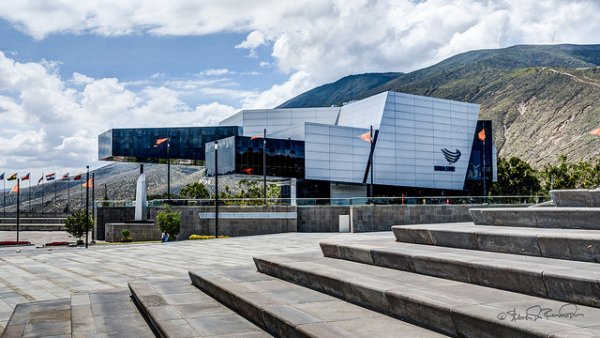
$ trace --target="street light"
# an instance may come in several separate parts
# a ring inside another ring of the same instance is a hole
[[[86,166],[87,171],[86,176],[86,203],[85,216],[86,222],[85,221],[86,228],[85,226],[86,232],[85,246],[86,250],[88,248],[89,218],[89,209],[88,211],[89,205],[89,166],[90,165]]]
[[[263,171],[264,197],[265,207],[267,204],[267,187],[266,178],[267,174],[266,157],[266,146],[267,142],[266,137],[267,136],[266,132],[266,128],[264,129],[263,140]]]
[[[215,194],[215,238],[218,238],[218,141],[215,141]]]

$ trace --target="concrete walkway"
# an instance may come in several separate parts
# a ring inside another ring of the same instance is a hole
[[[127,287],[128,282],[136,280],[162,280],[176,278],[187,278],[189,270],[197,271],[224,267],[245,266],[253,266],[252,256],[272,255],[292,253],[312,253],[322,256],[318,242],[325,241],[396,240],[391,232],[355,234],[321,233],[291,233],[271,235],[163,243],[118,245],[95,245],[88,248],[58,248],[12,247],[0,248],[0,333],[4,329],[16,304],[27,302],[69,298],[74,293],[83,293]]]

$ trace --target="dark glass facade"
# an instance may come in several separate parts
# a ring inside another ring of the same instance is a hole
[[[259,138],[253,139],[249,137],[237,136],[229,139],[219,141],[219,174],[228,174],[232,173],[244,175],[263,175],[263,138]],[[266,138],[266,152],[267,176],[303,178],[305,173],[304,166],[305,150],[303,141]],[[214,175],[214,143],[210,143],[206,156],[207,173],[210,177]]]
[[[486,192],[489,192],[492,182],[493,175],[492,168],[493,154],[492,121],[486,120],[478,120],[473,142],[471,156],[467,170],[464,190],[467,192],[473,192],[479,195],[483,195],[484,177],[485,179]],[[484,142],[480,140],[478,135],[485,128],[486,141],[484,150]]]
[[[242,127],[219,126],[219,127],[160,128],[112,129],[98,136],[99,151],[98,155],[100,160],[109,161],[144,162],[150,163],[163,161],[167,159],[167,142],[163,143],[155,147],[158,139],[170,137],[170,152],[169,157],[179,163],[186,164],[203,165],[205,158],[205,144],[212,141],[242,134]]]

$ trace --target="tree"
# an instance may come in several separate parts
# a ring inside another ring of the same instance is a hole
[[[87,232],[93,229],[93,221],[91,215],[88,215],[88,226],[86,230],[86,218],[85,211],[80,210],[71,214],[65,221],[65,231],[78,239],[77,244],[82,244],[83,242],[81,238]]]
[[[240,180],[239,185],[241,192],[239,195],[236,195],[236,198],[264,198],[264,190],[263,183],[258,181]],[[281,198],[281,188],[275,184],[267,183],[267,198]]]
[[[166,231],[173,240],[175,240],[181,229],[181,211],[172,212],[170,205],[165,205],[165,211],[162,211],[157,215],[158,227],[161,232]]]
[[[600,178],[598,175],[600,172],[600,160],[596,160],[594,167],[589,162],[581,160],[577,163],[567,162],[567,155],[561,155],[559,158],[560,163],[558,166],[546,165],[542,173],[545,180],[544,185],[544,189],[548,191],[554,189],[592,189],[600,186]]]
[[[180,195],[182,198],[197,199],[207,199],[211,197],[208,190],[203,183],[197,182],[192,183],[194,184],[188,184],[180,190]]]
[[[535,195],[539,193],[541,189],[540,182],[538,176],[538,171],[534,169],[527,163],[516,157],[511,157],[508,161],[503,158],[499,158],[497,163],[498,181],[493,184],[491,190],[491,195]]]

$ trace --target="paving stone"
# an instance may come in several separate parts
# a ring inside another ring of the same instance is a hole
[[[230,334],[235,333],[260,332],[261,330],[251,323],[237,314],[232,313],[227,315],[223,315],[206,317],[201,317],[191,318],[186,321],[201,335],[205,336]]]
[[[23,337],[46,337],[50,336],[71,335],[71,323],[68,321],[55,321],[53,322],[29,323],[26,325],[24,330]]]
[[[29,314],[28,323],[34,324],[37,323],[41,323],[61,321],[69,321],[71,317],[71,313],[70,309],[68,310],[57,310],[53,311],[33,312]]]

